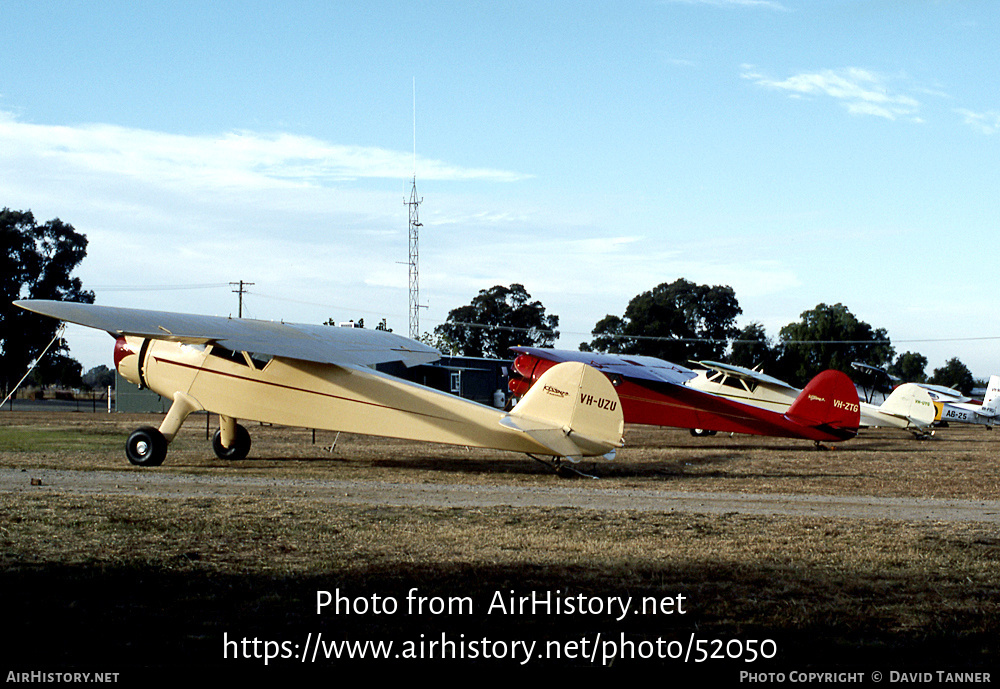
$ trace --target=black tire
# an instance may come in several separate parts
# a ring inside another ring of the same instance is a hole
[[[717,432],[713,430],[699,429],[689,429],[690,434],[695,437],[708,437],[716,435]]]
[[[145,467],[160,466],[165,459],[168,444],[162,433],[158,429],[151,427],[142,427],[132,432],[126,442],[125,452],[128,459],[133,465]]]
[[[232,447],[227,448],[223,446],[221,438],[221,430],[217,430],[213,437],[212,442],[213,450],[219,459],[238,460],[244,459],[248,455],[251,445],[251,438],[249,432],[241,425],[237,424],[235,441]]]

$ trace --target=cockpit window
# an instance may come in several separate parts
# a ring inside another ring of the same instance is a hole
[[[214,344],[209,352],[209,356],[214,356],[235,363],[246,366],[249,366],[247,360],[241,352],[236,352]]]
[[[752,393],[757,386],[756,381],[751,379],[745,379],[732,376],[724,376],[720,384],[739,389],[743,389]]]
[[[208,355],[217,357],[240,365],[245,366],[258,370],[263,370],[269,362],[273,359],[273,355],[252,352],[234,351],[217,345],[213,345]]]
[[[273,357],[272,355],[252,352],[247,352],[245,353],[250,360],[252,366],[258,370],[263,370]]]

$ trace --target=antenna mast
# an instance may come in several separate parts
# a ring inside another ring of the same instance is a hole
[[[416,179],[416,130],[415,107],[415,78],[414,76],[413,95],[413,159],[414,165],[413,184],[409,201],[404,200],[404,204],[409,207],[409,335],[410,339],[418,339],[420,335],[419,328],[419,252],[418,245],[420,221],[419,223],[418,207],[422,200],[417,198]]]

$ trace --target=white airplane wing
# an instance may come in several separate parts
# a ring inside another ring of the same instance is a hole
[[[369,329],[300,324],[143,310],[44,300],[24,300],[13,302],[19,307],[53,318],[109,332],[114,337],[128,335],[195,344],[215,344],[234,351],[243,351],[328,364],[366,366],[398,360],[408,366],[432,362],[440,358],[438,350],[413,340],[388,332]]]
[[[916,383],[927,390],[931,396],[933,400],[942,402],[959,403],[968,402],[971,398],[962,394],[960,391],[940,385],[936,385],[925,383]]]
[[[734,377],[755,381],[756,383],[778,388],[782,388],[798,392],[798,389],[785,382],[761,372],[746,368],[712,361],[695,361],[691,362],[710,370]]]

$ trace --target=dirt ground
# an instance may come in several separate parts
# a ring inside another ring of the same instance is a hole
[[[76,668],[121,672],[138,679],[187,670],[282,677],[366,664],[408,673],[471,666],[493,670],[663,667],[694,678],[740,679],[739,672],[860,672],[871,682],[874,672],[992,671],[1000,645],[1000,529],[1000,434],[977,427],[947,427],[928,440],[913,440],[906,432],[875,429],[821,451],[804,441],[734,436],[693,438],[685,431],[632,426],[616,461],[580,463],[596,479],[560,476],[530,458],[506,453],[253,425],[251,456],[237,463],[217,460],[205,438],[212,421],[193,416],[159,469],[131,468],[121,449],[130,429],[159,423],[158,417],[80,413],[0,413],[0,539],[9,617],[21,630],[5,665],[18,671]],[[332,642],[394,642],[390,657],[379,661],[336,658]],[[617,613],[624,599],[649,606]],[[316,610],[325,591],[340,603]]]

